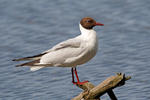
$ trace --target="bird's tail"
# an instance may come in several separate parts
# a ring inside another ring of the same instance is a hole
[[[30,71],[36,71],[44,67],[45,66],[30,66]]]
[[[49,67],[53,65],[51,64],[42,64],[40,63],[40,59],[39,59],[37,60],[36,60],[24,63],[17,65],[16,66],[16,67],[29,66],[31,71],[36,71],[42,68],[47,67]]]
[[[19,65],[16,65],[16,67],[29,66],[31,71],[36,71],[44,67],[44,66],[39,66],[38,64],[40,63],[40,60],[39,59],[38,60],[30,61],[30,62],[26,62],[27,63],[19,64]],[[38,65],[38,66],[37,65]]]
[[[17,65],[16,66],[16,67],[27,66],[34,66],[35,64],[39,64],[40,63],[40,59],[36,60],[24,63]]]

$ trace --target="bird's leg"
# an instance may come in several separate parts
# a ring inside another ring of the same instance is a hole
[[[74,68],[76,69],[74,69],[77,81],[78,82],[80,82],[77,72],[76,67]]]
[[[89,81],[86,81],[80,82],[77,72],[76,67],[71,69],[72,73],[72,83],[78,85],[76,84],[81,85],[85,83]],[[76,76],[77,82],[74,81],[74,80],[74,71]]]
[[[75,84],[74,77],[74,68],[71,68],[72,76],[72,83]]]

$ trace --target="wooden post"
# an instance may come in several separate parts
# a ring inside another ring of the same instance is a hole
[[[125,74],[119,73],[118,72],[115,76],[111,76],[109,77],[101,83],[99,85],[95,86],[92,83],[88,82],[82,85],[77,85],[77,86],[85,91],[82,92],[77,96],[72,99],[73,100],[100,100],[100,98],[103,94],[108,93],[108,94],[111,99],[112,100],[117,100],[117,98],[112,90],[117,87],[120,86],[124,85],[126,80],[128,80],[132,77],[129,76],[125,77]]]

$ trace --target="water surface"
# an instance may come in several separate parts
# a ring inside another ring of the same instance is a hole
[[[78,67],[78,72],[81,80],[88,80],[96,85],[111,75],[113,75],[117,72],[122,72],[132,76],[132,80],[128,81],[125,86],[120,87],[115,89],[115,92],[119,100],[150,100],[150,72],[149,74],[150,68],[150,53],[150,15],[149,10],[150,12],[150,0],[87,0],[83,1],[79,0],[26,0],[1,0],[0,3],[0,69],[0,100],[69,100],[80,93],[82,90],[78,88],[71,83],[71,75],[70,68],[45,68],[35,72],[30,72],[28,68],[18,68],[14,67],[16,63],[11,61],[11,59],[21,57],[33,55],[37,54],[46,50],[50,48],[54,45],[62,41],[76,36],[80,34],[78,26],[80,19],[86,16],[92,17],[98,21],[106,25],[103,27],[96,27],[95,29],[99,37],[99,50],[96,56],[89,62],[85,64]],[[101,99],[109,100],[108,96],[104,95]]]

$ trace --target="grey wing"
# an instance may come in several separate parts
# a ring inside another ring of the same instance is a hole
[[[76,48],[80,47],[81,41],[79,37],[74,38],[70,39],[69,39],[60,43],[56,45],[50,49],[42,53],[49,53],[49,52],[58,50],[69,47],[72,48]]]
[[[80,37],[78,37],[76,38],[70,39],[60,43],[55,46],[51,49],[46,51],[48,53],[44,55],[43,55],[40,60],[40,63],[43,64],[54,64],[54,66],[59,66],[57,65],[63,66],[61,65],[65,64],[65,62],[66,60],[71,58],[75,58],[79,56],[80,56],[83,51],[83,48],[81,46],[82,42],[81,44],[82,40],[80,40]],[[69,62],[70,64],[73,60],[70,62]]]
[[[69,39],[58,44],[52,48],[40,54],[32,56],[26,57],[15,59],[13,59],[13,61],[17,61],[30,60],[36,60],[41,59],[41,57],[48,53],[52,51],[56,51],[61,49],[69,47],[73,48],[77,48],[81,46],[80,45],[81,42],[79,37],[74,38],[70,39]]]

